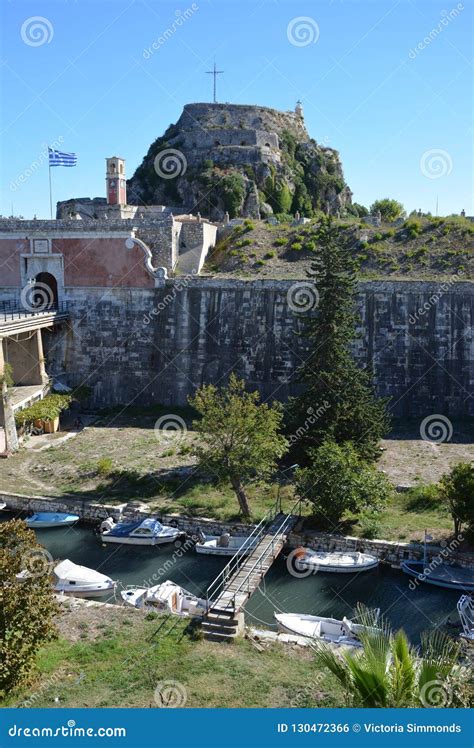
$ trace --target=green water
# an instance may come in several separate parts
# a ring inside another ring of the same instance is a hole
[[[448,618],[457,623],[456,603],[461,593],[424,584],[413,591],[409,589],[409,577],[402,573],[383,566],[371,571],[357,574],[336,574],[320,573],[298,580],[288,574],[284,555],[274,563],[261,586],[253,595],[246,606],[246,619],[249,624],[274,628],[273,612],[290,612],[312,614],[341,618],[345,615],[350,617],[356,603],[360,601],[371,607],[378,607],[395,629],[403,627],[413,642],[418,642],[421,631],[441,626],[445,629]],[[66,558],[104,573],[124,585],[156,584],[167,579],[171,579],[195,594],[201,595],[230,559],[199,555],[191,548],[187,550],[170,545],[155,547],[141,547],[122,545],[104,545],[89,526],[75,526],[70,528],[55,528],[36,531],[38,539],[57,560]]]

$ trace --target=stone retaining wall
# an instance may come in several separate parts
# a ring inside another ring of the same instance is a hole
[[[359,551],[373,554],[383,562],[398,566],[403,560],[421,560],[423,556],[423,545],[380,540],[376,540],[334,535],[312,531],[301,531],[297,523],[295,530],[288,537],[287,546],[289,550],[302,546],[318,550],[337,551]],[[55,499],[0,493],[0,501],[6,502],[8,510],[17,511],[48,511],[69,512],[78,514],[83,522],[95,523],[111,515],[117,520],[121,515],[121,509],[118,505],[93,504],[85,500]],[[209,518],[187,517],[179,515],[151,513],[165,523],[175,522],[180,530],[191,535],[201,531],[208,535],[219,535],[226,532],[236,535],[249,534],[255,526],[241,523],[223,522]],[[438,546],[429,546],[427,550],[428,560],[439,555],[445,560],[467,568],[474,568],[474,553],[460,552],[450,548],[449,543],[446,547]],[[146,518],[151,512],[139,509],[126,512],[127,518],[135,519]]]

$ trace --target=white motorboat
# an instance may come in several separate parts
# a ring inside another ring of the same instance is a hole
[[[115,589],[116,582],[109,577],[96,571],[74,563],[67,559],[58,564],[54,569],[54,590],[55,592],[78,597],[93,597],[100,596],[106,593],[111,592]]]
[[[6,502],[2,501],[0,501],[0,511],[6,509],[7,505],[6,506]]]
[[[289,613],[287,614],[279,614],[275,613],[274,616],[277,622],[279,630],[290,634],[307,638],[326,642],[338,646],[343,645],[357,647],[361,647],[362,645],[359,639],[359,634],[365,630],[370,630],[370,628],[353,622],[345,617],[341,620],[325,617]],[[378,630],[373,628],[374,631]]]
[[[166,580],[164,583],[147,588],[127,588],[121,592],[122,599],[126,604],[139,609],[151,610],[170,613],[183,617],[202,617],[206,611],[207,606],[206,601],[189,592],[170,580]]]
[[[374,556],[359,552],[330,552],[314,551],[310,549],[300,548],[291,553],[294,565],[299,570],[314,570],[315,573],[319,571],[338,573],[354,573],[362,571],[367,571],[378,566],[379,560]]]
[[[474,644],[474,599],[469,595],[462,595],[458,601],[457,606],[458,613],[462,624],[463,631],[460,635],[462,638]]]
[[[242,555],[248,555],[255,547],[256,543],[255,539],[251,539],[247,536],[233,536],[224,532],[221,536],[209,535],[203,535],[195,546],[196,552],[203,554],[211,555],[232,556],[240,551]]]
[[[78,515],[58,512],[40,512],[27,517],[25,521],[28,527],[37,529],[69,526],[76,523],[80,518]]]
[[[105,543],[115,543],[152,546],[173,542],[183,535],[183,532],[174,527],[163,525],[156,519],[148,518],[134,522],[123,522],[115,523],[112,518],[109,518],[100,525],[100,534],[101,540]]]

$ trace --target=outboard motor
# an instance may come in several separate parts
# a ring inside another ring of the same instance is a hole
[[[101,522],[99,530],[101,534],[107,531],[110,531],[115,525],[115,523],[112,517],[108,517],[103,521]]]
[[[219,538],[217,545],[220,547],[225,547],[226,549],[229,545],[230,539],[230,534],[228,533],[223,533]]]

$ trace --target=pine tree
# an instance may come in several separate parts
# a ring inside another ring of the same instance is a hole
[[[359,454],[366,459],[375,459],[378,455],[378,442],[387,431],[390,424],[386,401],[375,398],[370,370],[359,368],[352,355],[351,344],[356,336],[357,315],[355,307],[356,279],[356,263],[349,246],[345,243],[331,217],[324,217],[318,231],[318,249],[308,274],[314,281],[319,297],[316,313],[306,318],[302,333],[309,343],[309,356],[299,370],[299,380],[304,386],[303,394],[290,403],[290,423],[298,437],[289,440],[302,463],[308,450],[327,439],[332,439],[338,443],[352,441]]]

